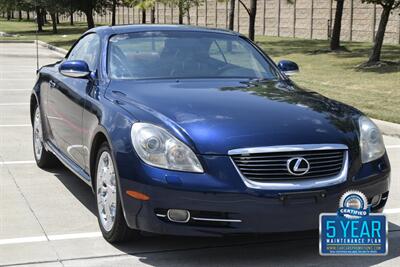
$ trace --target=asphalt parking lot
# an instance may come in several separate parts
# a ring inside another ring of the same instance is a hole
[[[400,139],[386,136],[385,141],[392,166],[392,184],[388,203],[385,211],[389,221],[389,255],[382,257],[320,257],[318,251],[318,235],[316,231],[296,233],[222,238],[204,238],[161,236],[149,235],[138,240],[120,245],[111,245],[104,241],[100,234],[95,213],[95,201],[89,187],[62,166],[54,169],[45,171],[36,167],[33,158],[30,121],[29,123],[29,100],[30,92],[35,80],[36,61],[35,56],[35,46],[31,44],[0,43],[0,265],[71,266],[203,266],[247,266],[252,265],[269,266],[315,266],[319,265],[340,266],[400,266]],[[61,55],[40,46],[40,65],[55,62]]]

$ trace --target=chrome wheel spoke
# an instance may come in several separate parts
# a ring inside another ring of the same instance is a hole
[[[96,188],[98,203],[98,207],[101,224],[106,231],[110,231],[114,224],[116,212],[117,199],[116,188],[116,178],[113,163],[111,157],[111,155],[106,151],[101,154],[97,168],[97,177]]]
[[[33,129],[33,133],[34,151],[36,158],[37,159],[39,160],[41,157],[43,150],[43,141],[42,128],[41,121],[40,112],[39,108],[37,108],[35,114]]]

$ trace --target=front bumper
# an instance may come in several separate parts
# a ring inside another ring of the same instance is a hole
[[[122,193],[125,216],[128,224],[131,228],[154,233],[180,235],[203,236],[214,236],[230,234],[304,231],[318,228],[319,213],[336,212],[340,198],[344,192],[353,189],[362,191],[369,199],[378,194],[387,194],[389,190],[390,174],[386,173],[381,175],[370,177],[359,182],[350,181],[334,187],[310,191],[271,194],[262,191],[248,190],[240,193],[234,192],[205,192],[185,191],[151,185],[144,185],[128,179],[121,179],[122,192],[126,189],[137,189],[151,197],[149,201],[139,201]],[[158,217],[157,214],[165,214],[167,209],[185,209],[191,212],[192,216],[222,218],[233,220],[240,220],[240,222],[220,223],[205,222],[201,223],[191,220],[186,224],[170,222],[164,217]],[[387,201],[383,201],[379,207],[383,207]]]

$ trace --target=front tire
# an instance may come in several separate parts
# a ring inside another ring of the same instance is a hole
[[[95,178],[95,183],[96,189],[95,193],[96,199],[99,225],[104,238],[111,243],[116,243],[128,240],[138,235],[138,231],[129,228],[125,220],[122,209],[122,205],[120,200],[118,183],[115,166],[109,145],[105,142],[101,146],[97,154]]]
[[[44,146],[43,131],[41,115],[39,106],[36,106],[33,121],[33,132],[32,136],[33,140],[33,146],[34,156],[37,166],[43,169],[51,167],[55,165],[56,159],[50,152],[46,151],[45,147]]]

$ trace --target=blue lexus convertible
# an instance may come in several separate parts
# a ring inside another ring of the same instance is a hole
[[[360,190],[366,195],[373,213],[382,211],[389,193],[390,166],[381,135],[376,125],[358,110],[299,87],[288,78],[299,69],[293,61],[282,61],[276,64],[255,44],[242,35],[230,31],[171,25],[138,25],[132,26],[99,27],[88,31],[77,41],[63,60],[41,68],[30,101],[34,154],[38,167],[47,168],[58,159],[73,172],[91,186],[95,194],[99,224],[104,237],[110,242],[117,242],[134,236],[141,231],[165,234],[188,235],[215,235],[299,231],[318,228],[319,213],[336,211],[340,195],[351,189]]]

